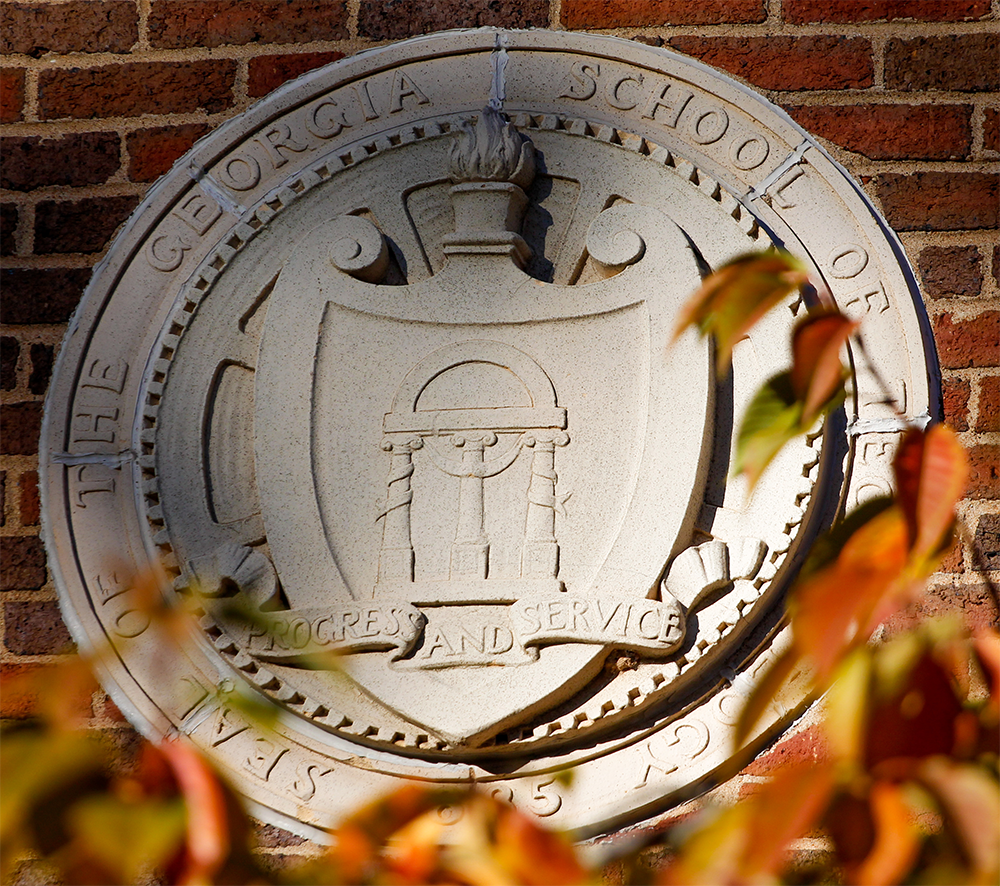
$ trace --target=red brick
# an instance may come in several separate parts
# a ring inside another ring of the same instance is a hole
[[[50,666],[35,664],[23,664],[5,663],[0,670],[0,716],[4,719],[23,719],[31,717],[36,713],[40,689],[36,680],[38,673]]]
[[[70,133],[59,138],[46,139],[36,136],[2,138],[0,145],[5,160],[0,175],[0,186],[9,190],[28,191],[45,186],[81,186],[105,183],[120,167],[120,137],[114,132]]]
[[[0,528],[6,524],[6,481],[7,471],[0,471]]]
[[[979,444],[968,448],[970,467],[970,479],[967,497],[973,499],[1000,499],[1000,445],[994,444]]]
[[[42,403],[36,401],[5,404],[3,408],[3,420],[0,424],[0,454],[19,455],[32,455],[37,453],[42,414]]]
[[[169,171],[174,162],[191,148],[195,142],[209,131],[210,127],[206,124],[187,124],[185,125],[160,127],[134,131],[127,136],[127,147],[129,155],[129,180],[149,183]]]
[[[5,269],[0,277],[0,309],[6,325],[21,325],[63,323],[67,321],[78,303],[91,274],[91,270],[84,268],[53,268],[49,269]]]
[[[958,616],[969,630],[996,626],[996,609],[991,596],[982,581],[974,584],[956,582],[945,587],[932,589],[925,593],[905,610],[895,614],[884,623],[887,636],[891,638],[906,630],[911,630],[931,619],[939,619],[944,616]]]
[[[17,365],[20,354],[20,344],[14,336],[1,336],[0,341],[0,390],[13,390],[17,383]]]
[[[19,216],[19,210],[17,205],[13,203],[2,203],[0,207],[0,255],[7,256],[15,254],[16,250],[16,232]]]
[[[32,343],[30,350],[31,371],[28,380],[28,388],[31,393],[40,395],[46,392],[51,375],[54,359],[54,346],[40,343]]]
[[[299,76],[304,73],[344,57],[344,52],[318,52],[284,55],[260,56],[250,59],[248,69],[248,94],[252,97],[259,97],[267,94],[285,82]]]
[[[106,696],[104,700],[102,708],[105,716],[112,721],[116,723],[128,723],[127,719],[110,697]]]
[[[975,92],[1000,89],[1000,41],[997,34],[964,34],[941,36],[926,36],[909,39],[892,38],[887,42],[885,52],[885,74],[886,86],[891,89],[923,91],[930,90],[968,91]]]
[[[328,0],[153,0],[149,20],[150,42],[156,48],[213,47],[230,44],[269,43],[307,43],[313,41],[343,39],[348,36],[346,2]]]
[[[938,317],[934,325],[934,334],[942,367],[948,369],[994,366],[1000,365],[1000,311],[986,311],[970,319],[954,320],[950,312]]]
[[[24,99],[25,73],[23,69],[4,68],[0,70],[0,123],[5,124],[17,122],[22,119]]]
[[[35,250],[36,254],[55,253],[93,253],[102,250],[114,232],[125,220],[140,201],[138,196],[119,196],[115,197],[85,198],[75,201],[43,201],[37,204],[35,214]]]
[[[842,147],[875,160],[896,159],[918,159],[941,160],[966,158],[970,155],[972,139],[972,107],[968,105],[882,105],[801,106],[786,106],[786,110],[809,132],[827,139]]]
[[[75,646],[61,617],[56,601],[22,601],[4,603],[4,644],[9,651],[22,655],[45,655],[64,654],[74,651]]]
[[[49,380],[52,376],[52,365],[55,360],[55,349],[51,345],[47,345],[37,342],[31,346],[31,373],[28,377],[28,389],[33,394],[44,394],[49,386]]]
[[[958,247],[944,247],[930,246],[921,251],[918,260],[918,266],[924,286],[925,294],[934,297],[975,296],[980,294],[983,280],[981,268],[981,258],[978,248],[974,246]]]
[[[507,27],[514,28],[547,27],[549,23],[549,0],[436,0],[432,3],[421,0],[397,0],[397,2],[365,2],[360,5],[358,29],[360,36],[378,40],[397,39],[448,28],[471,27]]]
[[[987,514],[980,517],[976,528],[974,543],[986,568],[993,570],[1000,570],[1000,514]]]
[[[1000,432],[1000,376],[992,375],[980,378],[979,385],[978,413],[974,428],[977,432]]]
[[[877,194],[890,225],[899,231],[993,229],[1000,223],[1000,175],[987,173],[940,172],[930,171],[910,174],[887,173],[877,176]]]
[[[864,88],[873,85],[873,60],[870,40],[858,37],[818,36],[795,37],[715,37],[683,36],[671,38],[669,44],[672,48],[739,76],[762,88],[782,90],[835,89]]]
[[[797,23],[854,23],[868,21],[907,19],[923,21],[963,21],[980,19],[990,12],[990,0],[835,0],[782,0],[782,14],[786,21]]]
[[[256,845],[261,848],[274,849],[302,845],[306,840],[281,828],[268,824],[259,824],[255,829]]]
[[[1000,152],[1000,109],[994,108],[986,108],[984,118],[984,148],[989,151],[996,152]]]
[[[760,756],[745,768],[741,775],[763,776],[770,775],[779,767],[798,762],[815,762],[827,758],[829,753],[820,727],[812,726],[780,742],[771,750]]]
[[[138,11],[133,0],[78,0],[73,2],[55,4],[47,3],[4,2],[0,11],[0,51],[7,53],[21,53],[37,58],[49,52],[63,53],[76,52],[127,52],[138,40]]]
[[[944,418],[946,424],[956,431],[963,431],[968,430],[968,413],[971,388],[969,380],[958,378],[946,378],[943,383],[943,396]]]
[[[687,0],[563,0],[561,7],[561,21],[567,29],[579,29],[654,26],[663,25],[683,25],[763,22],[766,18],[765,0],[701,0],[695,4]]]
[[[20,520],[22,525],[29,526],[38,525],[40,518],[40,503],[37,471],[25,471],[19,479],[20,495]]]
[[[937,571],[953,574],[964,572],[964,548],[961,539],[955,537],[940,563]]]
[[[232,106],[234,99],[232,91],[237,63],[229,58],[201,61],[128,63],[120,65],[42,71],[39,80],[39,114],[42,119],[103,117],[185,113],[201,109],[215,114]]]
[[[2,553],[2,566],[0,566],[0,590],[6,591],[15,590],[37,590],[47,582],[46,557],[42,541],[38,536],[0,537],[0,553]]]
[[[1000,286],[1000,245],[996,245],[993,250],[992,263],[993,269],[992,274],[998,286]]]

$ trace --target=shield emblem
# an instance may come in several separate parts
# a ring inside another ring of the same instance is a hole
[[[287,261],[271,291],[256,376],[255,455],[267,540],[288,608],[282,642],[270,637],[261,657],[293,667],[298,654],[326,643],[345,650],[345,670],[357,688],[412,723],[452,744],[477,746],[499,731],[569,698],[595,675],[610,647],[638,647],[653,655],[669,655],[683,638],[683,612],[660,585],[666,566],[691,531],[707,472],[713,387],[707,344],[690,335],[669,344],[678,307],[699,282],[698,260],[684,234],[658,208],[616,204],[595,215],[587,237],[591,283],[543,283],[523,271],[530,252],[519,232],[533,162],[530,142],[485,113],[452,157],[454,230],[441,237],[446,262],[435,275],[412,285],[392,284],[392,243],[364,216],[340,216],[316,228]]]

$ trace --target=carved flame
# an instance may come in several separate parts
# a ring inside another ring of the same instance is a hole
[[[461,133],[452,147],[450,159],[450,177],[454,183],[478,181],[513,182],[526,186],[534,175],[534,151],[532,143],[526,139],[492,107],[486,106],[480,114],[474,126],[467,121],[463,121]]]

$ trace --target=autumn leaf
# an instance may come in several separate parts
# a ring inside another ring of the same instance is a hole
[[[796,586],[791,604],[794,641],[797,648],[811,659],[817,670],[817,679],[825,685],[833,669],[850,648],[858,642],[863,642],[885,614],[887,605],[894,604],[908,586],[901,578],[907,562],[907,530],[905,518],[898,507],[892,506],[881,511],[852,534],[836,559],[826,567],[808,576]]]
[[[1000,820],[1000,786],[995,775],[974,764],[957,762],[942,756],[927,759],[920,768],[919,779],[935,796],[944,811],[946,822],[961,844],[971,864],[970,878],[967,882],[978,884],[995,884],[1000,876],[1000,829],[997,825]]]
[[[790,373],[784,372],[770,379],[760,388],[746,409],[737,438],[733,475],[745,474],[750,488],[754,487],[766,468],[786,443],[802,434],[802,406],[796,399],[791,384]]]
[[[870,852],[859,865],[850,872],[851,882],[876,886],[887,886],[901,882],[916,860],[920,845],[920,836],[903,788],[890,782],[877,782],[872,787],[869,797],[875,834],[874,844]]]
[[[769,379],[758,391],[746,409],[737,438],[734,474],[746,474],[750,489],[754,487],[768,465],[787,443],[810,430],[819,416],[840,404],[845,394],[844,387],[845,371],[840,360],[840,351],[857,324],[835,311],[822,309],[811,313],[797,324],[793,333],[793,363],[792,368]]]
[[[937,425],[924,432],[915,428],[910,429],[901,441],[894,463],[898,500],[906,518],[910,534],[910,547],[916,560],[922,561],[938,553],[949,539],[955,516],[955,506],[965,490],[969,471],[966,453],[953,431],[943,425]]]
[[[811,312],[795,326],[792,338],[793,363],[790,374],[790,383],[797,401],[802,404],[801,424],[806,431],[823,412],[842,399],[845,371],[839,353],[860,323],[850,320],[835,310],[821,309]]]
[[[709,275],[681,310],[674,335],[675,341],[688,326],[695,325],[703,335],[711,334],[715,337],[717,370],[721,376],[728,372],[734,346],[763,315],[793,292],[805,286],[809,279],[805,265],[785,251],[763,253],[752,253],[737,257]]]

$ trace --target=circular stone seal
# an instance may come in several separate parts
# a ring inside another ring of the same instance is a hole
[[[870,367],[857,363],[848,404],[805,440],[787,446],[752,494],[729,474],[735,432],[753,391],[789,363],[788,332],[804,304],[789,298],[736,346],[732,373],[716,377],[710,344],[690,333],[669,347],[676,312],[707,272],[736,255],[780,245],[799,256],[861,327],[875,370],[914,421],[937,410],[927,372],[932,360],[915,286],[896,239],[843,170],[778,108],[701,64],[626,40],[564,33],[480,30],[428,36],[364,53],[290,83],[201,141],[152,189],[98,268],[64,342],[46,410],[42,458],[46,543],[71,631],[100,662],[108,692],[144,733],[182,735],[211,757],[265,819],[308,834],[403,780],[482,784],[522,808],[582,837],[656,813],[731,773],[730,729],[750,686],[784,641],[781,599],[811,539],[842,510],[888,489],[892,454],[903,427]],[[134,578],[154,569],[166,604],[183,601],[196,612],[195,638],[177,650],[134,597]],[[769,712],[758,746],[790,722],[802,701]],[[247,716],[248,696],[278,710],[266,725]]]

